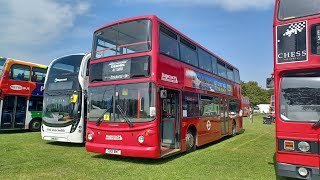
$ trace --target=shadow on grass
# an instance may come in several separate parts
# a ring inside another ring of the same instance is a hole
[[[136,158],[132,157],[115,156],[104,154],[94,155],[93,158],[104,159],[106,159],[112,161],[119,161],[132,163],[141,164],[156,165],[163,164],[168,162],[179,158],[187,154],[188,153],[182,152],[184,153],[177,154],[169,157],[157,159],[156,159]],[[226,140],[230,138],[232,138],[232,136],[226,136],[221,139],[205,145],[196,148],[200,150],[216,144]],[[238,134],[239,136],[242,135],[245,131],[245,129],[244,129]]]
[[[47,142],[47,144],[58,146],[67,147],[85,147],[85,143],[76,143],[62,142],[57,142],[53,141],[51,142]]]
[[[18,134],[25,133],[33,133],[31,131],[27,130],[0,130],[0,134],[17,134],[20,133]]]
[[[93,158],[104,159],[112,161],[118,161],[131,163],[140,164],[157,165],[163,164],[171,161],[180,157],[184,156],[187,153],[180,153],[182,154],[177,154],[169,157],[157,159],[152,159],[140,158],[132,157],[116,156],[104,154],[94,155]]]
[[[298,180],[295,178],[283,177],[277,176],[277,172],[276,159],[276,153],[274,153],[273,158],[273,162],[270,162],[267,164],[275,166],[274,167],[274,172],[276,176],[276,180]]]
[[[229,139],[231,139],[234,137],[232,136],[226,136],[216,141],[203,145],[199,147],[196,148],[200,150],[202,149],[205,149],[209,147],[220,143]],[[236,135],[238,136],[240,136],[247,130],[243,129]]]

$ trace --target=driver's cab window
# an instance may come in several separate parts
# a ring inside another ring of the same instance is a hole
[[[22,81],[29,81],[30,79],[30,67],[28,66],[16,64],[15,64],[11,66],[10,71],[10,79],[12,79]]]

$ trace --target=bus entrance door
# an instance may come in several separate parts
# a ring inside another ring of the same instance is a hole
[[[27,97],[19,96],[5,96],[4,100],[3,101],[2,115],[1,122],[1,129],[20,129],[24,128],[25,124],[26,115],[27,101]]]
[[[228,135],[228,102],[226,98],[221,98],[220,105],[220,112],[221,128],[221,133],[222,131],[221,135],[223,136]]]
[[[161,156],[163,157],[176,152],[180,152],[181,147],[180,128],[179,102],[179,91],[169,90],[162,90],[161,89],[160,93],[161,121]]]

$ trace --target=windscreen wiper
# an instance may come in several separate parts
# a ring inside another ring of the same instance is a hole
[[[320,124],[320,120],[318,121],[317,122],[313,124],[312,128],[315,129],[319,128]]]
[[[99,126],[103,117],[104,117],[105,113],[108,112],[111,107],[110,105],[108,108],[107,106],[107,108],[97,120],[96,123],[97,126]]]
[[[117,107],[119,111],[122,115],[126,121],[128,123],[129,127],[133,127],[133,123],[127,118],[120,105],[116,105],[116,107]]]

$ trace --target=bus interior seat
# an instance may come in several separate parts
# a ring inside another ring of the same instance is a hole
[[[25,113],[23,112],[17,112],[16,115],[15,124],[24,124],[25,117]]]
[[[4,112],[3,114],[3,118],[4,124],[12,124],[12,113],[10,112],[11,113],[7,112]]]

